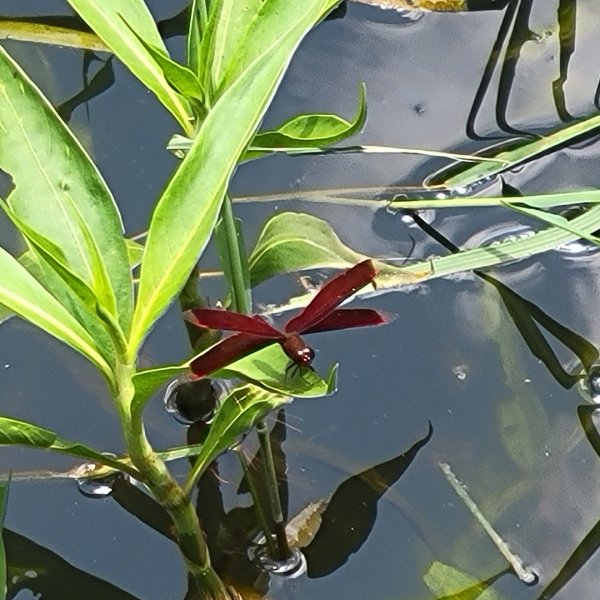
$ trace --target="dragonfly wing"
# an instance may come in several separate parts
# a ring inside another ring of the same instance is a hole
[[[320,321],[313,327],[302,332],[305,333],[311,333],[323,331],[328,331],[358,327],[372,326],[386,324],[393,320],[391,315],[372,309],[335,309],[327,316]]]
[[[312,329],[329,315],[343,302],[359,290],[373,281],[377,272],[371,260],[365,260],[328,281],[299,315],[288,321],[285,327],[285,332],[297,332],[302,333]]]
[[[211,347],[192,361],[190,365],[190,369],[196,378],[204,377],[226,366],[231,363],[273,343],[274,340],[261,337],[256,337],[243,333],[239,333],[227,337]]]
[[[269,324],[266,320],[258,316],[241,314],[236,312],[218,309],[201,308],[199,309],[192,309],[184,312],[184,318],[189,322],[200,327],[217,330],[231,331],[235,331],[255,336],[273,339],[282,337],[282,333]]]

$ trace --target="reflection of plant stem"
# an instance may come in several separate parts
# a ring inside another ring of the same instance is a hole
[[[276,473],[270,440],[269,431],[264,421],[265,420],[261,420],[256,427],[257,432],[263,456],[263,466],[265,481],[269,498],[277,543],[277,556],[271,557],[281,561],[292,558],[292,553],[288,544],[285,528],[285,521],[279,495],[276,477]]]

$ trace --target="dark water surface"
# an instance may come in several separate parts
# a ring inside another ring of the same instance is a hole
[[[539,574],[540,584],[529,588],[507,573],[493,585],[507,600],[535,600],[600,517],[600,460],[583,435],[575,408],[584,402],[576,387],[564,388],[530,351],[511,318],[496,287],[471,274],[430,281],[368,302],[397,316],[389,327],[315,336],[318,370],[340,361],[339,391],[329,399],[295,401],[286,411],[289,509],[291,516],[310,502],[328,498],[348,478],[407,452],[433,428],[431,439],[419,449],[403,475],[401,459],[366,474],[344,500],[345,506],[362,497],[375,518],[366,541],[346,558],[338,553],[359,526],[350,522],[337,533],[337,543],[309,549],[309,576],[273,583],[272,598],[407,600],[437,598],[422,581],[433,560],[444,562],[482,581],[505,571],[506,562],[447,482],[437,463],[448,462],[509,547]],[[323,22],[301,45],[266,121],[270,127],[299,112],[332,111],[348,116],[355,111],[359,81],[367,84],[369,115],[359,143],[466,152],[496,142],[466,134],[470,113],[478,136],[505,139],[518,130],[542,132],[596,111],[600,13],[593,0],[572,2],[577,11],[576,43],[562,87],[559,79],[560,52],[557,2],[523,0],[518,10],[530,9],[527,33],[512,70],[499,64],[478,107],[475,99],[507,9],[455,14],[428,13],[414,23],[375,8],[349,4],[345,17]],[[184,597],[185,575],[178,553],[170,542],[130,516],[111,499],[91,500],[79,494],[73,481],[19,481],[12,486],[7,519],[9,556],[31,556],[39,578],[78,581],[84,597],[160,599]],[[308,211],[329,221],[344,241],[358,251],[379,257],[419,259],[446,251],[422,231],[382,209],[302,203],[300,192],[322,188],[416,185],[445,163],[423,157],[397,154],[275,158],[249,163],[238,170],[232,187],[236,196],[298,193],[298,200],[239,204],[250,244],[266,219],[279,210]],[[0,347],[1,413],[38,423],[103,450],[123,450],[117,420],[101,378],[78,356],[18,320],[2,325]],[[98,164],[120,205],[128,235],[146,228],[151,208],[177,161],[163,148],[176,127],[152,96],[115,61],[115,85],[73,112],[70,124]],[[581,244],[488,272],[564,326],[596,344],[600,341],[597,313],[599,253]],[[594,138],[561,150],[505,175],[506,182],[525,193],[598,188],[598,144]],[[82,88],[81,51],[13,42],[2,43],[57,106],[62,104]],[[520,233],[532,225],[505,210],[428,212],[427,220],[458,246],[468,247]],[[163,319],[144,349],[144,360],[154,364],[183,360],[188,352],[185,329],[174,310]],[[165,413],[158,397],[147,410],[148,434],[159,449],[185,442],[185,429]],[[41,453],[2,449],[0,468],[15,471],[70,468],[72,461]],[[600,581],[598,559],[593,556],[556,599],[595,599]],[[64,2],[0,2],[3,15],[70,14]],[[257,289],[256,302],[280,301],[295,290],[293,278],[282,278]],[[226,510],[236,505],[237,477],[233,459],[224,456],[221,467]],[[158,20],[172,16],[185,3],[164,3],[150,2]],[[550,342],[565,369],[576,370],[576,361],[567,348]],[[167,42],[176,56],[182,56],[182,37]],[[68,597],[55,584],[42,598]],[[116,587],[102,588],[102,579]]]

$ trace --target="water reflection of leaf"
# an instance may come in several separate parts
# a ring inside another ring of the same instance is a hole
[[[136,597],[112,584],[77,568],[52,551],[11,530],[4,529],[3,533],[8,559],[9,587],[7,596],[14,599],[22,588],[29,590],[36,596],[48,600],[61,600],[74,597],[83,598],[87,600],[136,600]],[[35,573],[35,577],[27,576],[28,571]]]
[[[111,56],[106,60],[93,76],[89,77],[89,71],[93,60],[99,60],[96,55],[90,52],[85,52],[83,64],[83,88],[73,96],[59,105],[56,109],[58,113],[64,121],[68,122],[70,119],[74,110],[79,106],[87,103],[107,90],[112,86],[115,80],[112,62],[113,57]]]
[[[485,580],[480,581],[450,566],[434,560],[424,576],[424,582],[436,596],[436,600],[503,600],[504,596],[489,587],[498,579],[510,570],[505,570]]]
[[[536,305],[517,294],[492,276],[477,270],[473,270],[476,275],[496,288],[511,318],[533,355],[540,359],[558,383],[566,389],[570,389],[580,378],[580,373],[570,373],[565,370],[552,348],[540,330],[540,326],[557,339],[577,356],[586,370],[598,357],[599,353],[596,347],[583,337],[556,321]],[[411,212],[411,216],[420,228],[452,253],[457,253],[461,250],[444,236],[415,213]]]
[[[427,444],[432,437],[433,429],[430,422],[428,434],[404,453],[390,460],[363,471],[344,481],[336,490],[322,516],[322,524],[313,541],[305,548],[304,552],[307,562],[307,570],[309,578],[316,578],[328,575],[347,562],[351,554],[357,552],[369,536],[377,516],[377,504],[389,487],[395,483],[408,468],[421,448]]]

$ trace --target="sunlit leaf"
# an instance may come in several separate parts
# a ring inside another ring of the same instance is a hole
[[[356,115],[349,121],[334,114],[305,114],[294,117],[271,131],[259,132],[252,141],[250,147],[244,156],[245,161],[267,154],[269,148],[275,148],[281,150],[310,147],[319,148],[328,146],[344,139],[359,131],[362,127],[366,118],[366,89],[363,84],[360,89],[359,104]]]
[[[204,471],[217,456],[232,446],[242,434],[249,430],[259,420],[263,418],[272,411],[290,402],[291,397],[272,393],[252,385],[246,385],[232,391],[221,404],[211,424],[209,432],[201,451],[188,476],[185,488],[189,494]]]
[[[73,136],[60,120],[48,102],[3,49],[0,54],[0,121],[4,133],[0,137],[0,165],[13,179],[14,188],[9,195],[7,201],[17,217],[58,249],[72,272],[93,289],[98,279],[97,262],[90,254],[87,238],[91,235],[98,251],[106,277],[104,294],[114,295],[116,306],[112,316],[118,315],[123,330],[128,331],[132,314],[132,286],[119,213],[111,195],[96,168]],[[89,233],[82,231],[81,222],[86,224]]]
[[[126,242],[127,251],[130,268],[133,269],[138,266],[141,262],[143,254],[144,248],[143,244],[140,243],[135,240],[128,238],[124,241]]]
[[[221,4],[227,8],[222,12],[223,18],[219,19],[218,30],[214,37],[216,48],[211,55],[218,59],[210,63],[216,90],[225,90],[263,53],[264,49],[276,45],[279,39],[287,34],[290,23],[294,23],[306,31],[338,4],[338,0],[306,0],[297,3],[286,0],[249,0],[244,3],[244,10],[239,10],[239,4],[234,0],[222,0]],[[301,38],[298,38],[293,50]]]
[[[274,344],[228,365],[222,369],[213,373],[210,377],[234,378],[241,378],[271,391],[298,397],[320,397],[332,394],[336,390],[337,382],[337,365],[330,369],[326,379],[322,379],[315,370],[297,367],[291,364],[289,359],[278,344]]]
[[[182,288],[207,243],[216,222],[227,186],[236,164],[254,133],[273,95],[297,45],[313,23],[316,13],[320,14],[321,1],[311,0],[307,5],[302,19],[290,25],[291,19],[286,16],[288,26],[270,46],[263,46],[261,55],[248,66],[218,100],[203,122],[192,147],[167,187],[154,212],[142,262],[138,298],[129,346],[130,357],[134,356],[149,330]]]
[[[0,247],[0,270],[4,276],[0,280],[0,303],[22,317],[80,352],[100,368],[107,378],[112,379],[112,371],[98,351],[95,342],[81,325],[54,296],[53,296],[13,257]]]
[[[489,163],[482,163],[471,166],[457,165],[447,168],[428,178],[427,185],[443,184],[449,188],[454,189],[458,187],[470,188],[475,185],[482,183],[516,166],[550,151],[559,146],[563,146],[580,137],[597,129],[600,124],[600,115],[595,115],[586,119],[570,124],[555,132],[535,140],[518,141],[516,147],[494,153],[493,157],[507,161],[504,165]]]
[[[277,214],[266,223],[249,258],[251,280],[253,286],[278,274],[299,271],[311,268],[347,268],[369,257],[367,257],[352,250],[341,241],[329,223],[310,214],[286,212]]]
[[[166,78],[161,67],[135,35],[151,45],[166,52],[166,49],[146,4],[141,0],[113,0],[106,2],[99,0],[69,0],[70,4],[97,35],[131,71],[136,76],[149,88],[173,115],[189,136],[192,132],[191,114],[187,101],[172,89]]]
[[[121,462],[90,448],[82,443],[69,441],[58,436],[55,432],[28,422],[7,417],[0,416],[0,445],[16,445],[55,451],[87,460],[119,470],[126,470],[131,473],[138,474],[135,469]]]
[[[187,99],[193,98],[202,101],[204,96],[204,92],[199,80],[193,71],[170,58],[164,47],[158,48],[138,37],[140,42],[158,65],[162,69],[164,76],[173,89]]]
[[[504,201],[503,204],[509,208],[550,225],[558,227],[572,234],[587,240],[597,245],[600,244],[600,237],[588,233],[584,231],[580,231],[573,227],[570,221],[561,215],[553,213],[530,206],[525,196],[517,202],[511,201]]]

